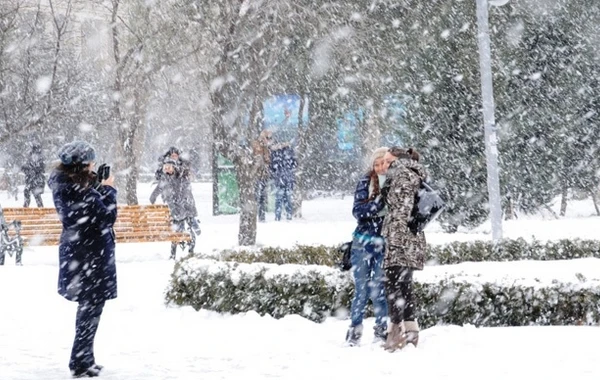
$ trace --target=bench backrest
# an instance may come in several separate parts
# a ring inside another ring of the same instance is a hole
[[[117,243],[130,242],[173,241],[173,242],[188,241],[191,237],[186,233],[177,233],[172,230],[169,210],[166,205],[140,205],[136,206],[118,206],[117,219],[114,227]],[[62,230],[62,225],[54,208],[16,208],[8,207],[3,209],[5,221],[19,220],[21,224],[21,233],[26,245],[54,245],[59,243]]]

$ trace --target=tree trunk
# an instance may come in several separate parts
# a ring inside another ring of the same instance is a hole
[[[515,214],[514,204],[513,200],[511,196],[507,196],[507,203],[505,215],[505,219],[507,220],[511,220],[515,218],[516,218],[516,212]]]
[[[600,216],[600,209],[598,203],[597,195],[595,191],[593,190],[588,191],[590,192],[593,202],[594,206],[597,216]]]
[[[544,204],[544,208],[556,219],[559,219],[559,217],[550,206],[546,204],[545,206]]]
[[[296,154],[297,162],[297,167],[295,171],[295,184],[293,200],[293,214],[294,218],[302,218],[302,204],[304,197],[304,181],[305,165],[307,154],[307,144],[308,130],[304,124],[303,116],[306,104],[305,99],[306,95],[302,92],[299,94],[301,95],[298,113],[298,146]]]
[[[563,217],[566,215],[567,205],[568,190],[569,190],[568,186],[564,180],[561,185],[562,189],[561,194],[561,199],[560,216]]]
[[[250,246],[256,244],[257,222],[257,204],[255,190],[255,179],[253,164],[251,159],[239,159],[235,160],[235,168],[239,191],[239,202],[240,206],[239,215],[239,221],[238,244],[241,246]]]
[[[307,156],[307,161],[304,165],[305,171],[305,175],[303,183],[305,190],[322,190],[329,191],[333,190],[336,186],[340,176],[339,169],[335,163],[337,159],[335,152],[337,144],[336,104],[332,104],[330,88],[323,84],[320,86],[315,86],[311,92],[310,105],[311,111],[310,115],[308,137],[310,140],[310,145]]]
[[[125,183],[126,201],[127,205],[138,205],[137,190],[138,169],[137,156],[133,147],[133,141],[131,141],[131,146],[125,148],[125,164],[126,166]]]

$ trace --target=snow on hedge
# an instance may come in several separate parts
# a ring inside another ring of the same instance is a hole
[[[474,263],[429,267],[415,275],[415,290],[418,298],[421,324],[428,326],[440,323],[469,324],[484,326],[550,325],[557,324],[597,324],[600,320],[600,259],[580,259],[567,261],[484,263]],[[286,264],[244,263],[227,262],[190,257],[180,261],[175,267],[166,296],[167,303],[230,313],[246,312],[252,310],[278,318],[291,314],[298,314],[314,321],[321,321],[332,315],[346,315],[353,292],[353,282],[350,274],[327,266]]]

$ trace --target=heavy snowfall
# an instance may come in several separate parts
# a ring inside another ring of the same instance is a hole
[[[363,378],[500,379],[599,379],[594,347],[600,336],[600,114],[600,3],[594,0],[353,0],[347,1],[267,0],[1,0],[0,11],[0,380],[61,379],[95,377],[103,379]]]

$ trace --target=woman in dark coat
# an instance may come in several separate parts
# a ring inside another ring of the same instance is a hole
[[[117,298],[117,284],[115,258],[115,241],[113,227],[117,216],[116,191],[113,186],[114,176],[100,183],[96,183],[96,177],[93,171],[95,155],[94,149],[87,142],[77,141],[64,146],[59,150],[60,165],[52,172],[48,184],[52,191],[55,206],[63,227],[59,248],[59,265],[58,293],[69,301],[78,302],[75,337],[69,365],[73,377],[96,377],[103,368],[95,363],[93,345],[101,314],[106,300]]]

